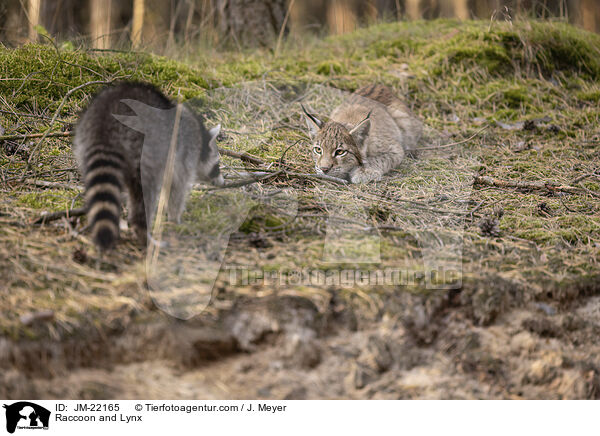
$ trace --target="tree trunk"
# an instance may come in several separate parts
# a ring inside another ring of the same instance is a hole
[[[405,6],[406,10],[406,14],[408,18],[412,20],[419,19],[422,17],[422,13],[420,5],[421,1],[419,0],[406,0]]]
[[[356,28],[357,18],[353,10],[351,1],[347,0],[332,0],[327,15],[327,20],[330,32],[334,34],[340,34],[350,32]]]
[[[592,31],[596,31],[596,16],[598,7],[597,0],[581,0],[581,11],[582,21],[583,27],[587,30]]]
[[[145,0],[134,0],[133,7],[133,17],[132,24],[131,39],[133,47],[139,47],[141,42],[144,19],[145,5]]]
[[[33,42],[37,41],[38,35],[37,31],[35,27],[39,24],[40,20],[41,0],[29,0],[28,7],[29,32],[29,41]]]
[[[92,44],[94,48],[102,49],[106,49],[110,48],[111,16],[111,12],[112,0],[91,0],[91,21],[90,23],[92,39]]]
[[[453,12],[455,17],[460,19],[461,20],[466,20],[470,18],[470,15],[468,5],[468,0],[454,0],[453,5]]]
[[[220,33],[232,39],[240,46],[257,45],[270,46],[276,39],[282,28],[288,5],[288,0],[215,0],[218,18]]]

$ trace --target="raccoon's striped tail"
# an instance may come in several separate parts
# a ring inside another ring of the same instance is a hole
[[[123,169],[124,158],[122,154],[116,151],[108,149],[100,144],[89,149],[86,155],[85,189],[85,196],[88,219],[91,228],[93,240],[100,250],[108,250],[114,246],[119,237],[119,220],[121,208],[121,193],[124,187],[123,174]]]

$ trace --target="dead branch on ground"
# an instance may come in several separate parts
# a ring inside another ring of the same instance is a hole
[[[34,225],[40,225],[45,224],[52,221],[58,220],[64,217],[69,218],[73,217],[77,217],[85,215],[87,211],[85,207],[78,208],[60,211],[49,213],[44,214],[31,223]]]
[[[474,184],[479,185],[501,188],[511,188],[536,191],[542,191],[547,193],[556,194],[560,192],[572,194],[588,194],[600,198],[600,194],[584,188],[565,185],[562,185],[553,181],[536,181],[532,182],[522,181],[510,181],[497,179],[489,176],[474,176]]]

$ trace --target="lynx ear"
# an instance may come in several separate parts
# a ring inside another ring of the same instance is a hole
[[[351,134],[359,148],[363,149],[365,140],[369,134],[371,123],[370,121],[371,111],[370,111],[365,118],[360,122],[353,128],[348,132]]]
[[[302,104],[301,106],[306,117],[306,122],[309,129],[310,134],[311,138],[314,138],[322,127],[323,126],[323,122],[318,119],[313,115],[308,112]]]
[[[219,123],[218,125],[210,129],[208,132],[211,139],[210,140],[212,141],[216,139],[216,138],[219,134],[221,130],[221,126]]]

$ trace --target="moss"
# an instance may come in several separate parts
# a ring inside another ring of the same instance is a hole
[[[523,104],[529,102],[531,99],[529,95],[528,91],[525,87],[518,86],[504,91],[503,96],[506,103],[508,107],[515,108],[519,108]]]
[[[340,62],[336,61],[325,61],[318,64],[316,68],[316,72],[321,75],[330,76],[337,75],[341,74],[345,72],[345,70]]]
[[[600,92],[599,90],[595,90],[593,91],[579,92],[577,93],[577,97],[579,100],[588,102],[592,103],[596,103],[600,102]]]
[[[555,23],[551,26],[547,26],[542,23],[533,23],[531,32],[528,41],[534,49],[534,59],[549,75],[558,70],[572,71],[576,73],[582,73],[594,80],[600,79],[600,35],[586,32],[564,23]]]
[[[569,240],[572,240],[574,236],[584,239],[587,238],[595,239],[600,238],[600,221],[592,217],[580,215],[569,215],[560,217],[556,220],[559,227],[558,233],[565,238],[569,237]]]
[[[258,216],[254,216],[244,221],[239,227],[239,231],[246,233],[254,233],[263,232],[271,230],[275,228],[280,229],[286,222],[285,218],[280,217],[273,214],[262,214]]]
[[[545,244],[550,242],[554,240],[555,236],[550,232],[546,230],[542,229],[532,229],[530,230],[519,230],[514,233],[517,237],[535,242],[539,244]]]
[[[120,53],[109,55],[92,55],[83,51],[71,51],[57,52],[53,47],[31,44],[12,50],[0,47],[0,76],[6,79],[0,82],[0,95],[10,100],[16,108],[25,110],[37,107],[46,108],[50,111],[56,110],[64,95],[71,89],[89,82],[109,80],[120,77],[129,80],[147,81],[164,89],[167,83],[167,91],[178,89],[186,99],[199,94],[201,88],[208,88],[208,81],[198,71],[184,64],[151,54],[129,53]],[[71,99],[67,100],[63,110],[64,114],[72,113],[81,107],[81,98],[98,88],[102,85],[90,85],[74,93]],[[25,81],[28,86],[20,86]]]
[[[410,38],[397,38],[397,39],[377,41],[369,47],[367,53],[378,58],[387,57],[394,59],[404,57],[414,52],[421,45]]]
[[[75,191],[59,191],[55,190],[49,191],[27,193],[18,195],[16,203],[18,205],[33,209],[50,211],[70,208],[71,203],[75,195]],[[82,205],[81,200],[75,203],[77,207]]]

